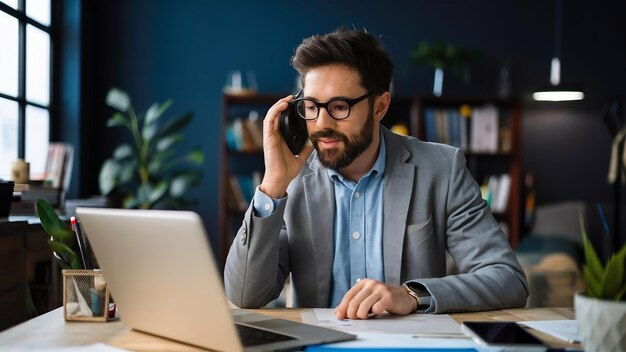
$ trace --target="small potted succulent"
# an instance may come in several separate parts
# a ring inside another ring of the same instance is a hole
[[[579,331],[583,346],[586,351],[626,351],[626,244],[619,248],[613,248],[607,259],[603,263],[586,233],[581,214],[581,226],[583,233],[585,260],[583,267],[583,280],[586,286],[585,292],[575,294],[575,312],[579,327]],[[621,158],[618,152],[619,148],[614,147],[612,151],[611,162],[609,169],[609,182],[619,187],[625,175],[621,172],[626,165],[626,159]],[[626,126],[620,129],[616,129],[613,145],[623,144],[626,137]],[[613,246],[617,245],[606,226],[602,239],[610,242]],[[612,236],[620,236],[617,232]],[[614,216],[621,216],[615,212]],[[619,207],[615,206],[616,212]]]

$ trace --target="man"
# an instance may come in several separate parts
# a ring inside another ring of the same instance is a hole
[[[292,66],[299,71],[303,88],[302,97],[294,100],[300,116],[305,119],[312,146],[305,146],[297,157],[290,152],[279,131],[279,117],[294,97],[289,96],[280,100],[269,109],[264,121],[264,146],[265,174],[230,249],[225,268],[226,293],[233,303],[244,308],[262,307],[279,295],[289,273],[292,277],[296,307],[335,307],[336,318],[365,319],[386,312],[401,315],[417,312],[473,311],[525,306],[527,295],[526,279],[504,235],[481,196],[478,186],[466,168],[463,151],[452,147],[395,135],[380,124],[391,102],[389,90],[393,67],[388,55],[372,35],[356,30],[341,30],[322,36],[314,36],[304,40],[292,59]],[[446,277],[446,250],[450,254],[462,274]]]

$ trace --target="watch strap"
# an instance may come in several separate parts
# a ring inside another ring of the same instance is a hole
[[[417,310],[424,310],[430,308],[432,298],[430,294],[421,284],[409,282],[402,285],[407,291],[407,293],[415,298],[417,302]]]

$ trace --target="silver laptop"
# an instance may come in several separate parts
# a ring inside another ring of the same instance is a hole
[[[245,350],[258,351],[293,349],[310,345],[351,340],[357,336],[325,328],[275,318],[242,310],[230,310],[224,292],[222,278],[219,274],[201,218],[195,212],[88,208],[78,208],[76,212],[117,305],[123,322],[133,329],[212,350],[233,351]],[[261,340],[248,344],[249,330],[253,330],[252,338]]]

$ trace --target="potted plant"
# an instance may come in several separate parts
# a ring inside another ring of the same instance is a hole
[[[585,232],[583,236],[584,243],[585,263],[583,267],[583,277],[586,287],[586,292],[575,294],[575,309],[581,340],[585,351],[626,351],[626,272],[625,268],[626,256],[626,244],[616,253],[612,253],[604,265],[603,265]]]
[[[199,168],[203,163],[203,154],[199,147],[183,154],[178,154],[175,150],[184,139],[182,131],[192,119],[192,114],[188,113],[182,116],[163,121],[163,114],[172,104],[171,99],[161,104],[155,103],[143,114],[137,114],[133,108],[127,93],[117,88],[113,88],[108,93],[105,104],[117,110],[107,122],[108,127],[124,126],[132,134],[133,143],[121,143],[103,164],[99,176],[99,184],[101,193],[121,200],[121,205],[125,208],[140,208],[179,209],[186,208],[196,200],[185,197],[186,192],[199,183],[202,173]]]
[[[602,239],[609,242],[611,250],[607,259],[603,264],[586,232],[581,214],[580,220],[583,233],[583,241],[585,260],[583,267],[583,280],[586,286],[585,292],[575,294],[575,310],[582,344],[586,351],[626,351],[626,244],[617,249],[617,233],[613,233],[613,239],[606,226],[605,233]],[[611,162],[609,169],[609,182],[614,184],[619,190],[621,179],[625,176],[621,171],[626,165],[626,159],[621,158],[626,132],[626,127],[613,129],[614,135]],[[620,217],[617,197],[613,216]]]
[[[419,65],[427,65],[435,69],[433,93],[437,97],[441,96],[442,92],[443,79],[444,75],[444,70],[450,68],[461,72],[465,81],[469,82],[469,64],[471,60],[480,57],[479,51],[472,49],[461,48],[454,45],[442,42],[430,42],[422,41],[415,46],[411,52],[411,58],[414,64]]]

